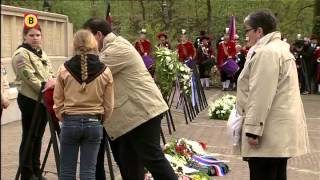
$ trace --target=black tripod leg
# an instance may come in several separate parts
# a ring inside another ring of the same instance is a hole
[[[164,146],[166,143],[165,137],[161,126],[160,133],[160,135],[162,139]]]
[[[53,147],[55,159],[56,165],[58,176],[60,176],[60,158],[58,145],[57,140],[55,127],[52,120],[51,115],[50,117],[49,112],[46,111],[46,116],[48,120],[49,124],[50,131],[51,135],[51,139],[53,143]]]
[[[44,158],[44,159],[41,166],[40,172],[41,176],[42,174],[44,171],[44,170],[48,157],[51,147],[52,143],[52,139],[50,137],[50,140],[48,144]]]
[[[183,104],[183,110],[186,124],[188,124],[188,121],[186,108]]]
[[[192,104],[190,100],[191,99],[188,99],[188,103],[191,109],[192,109],[193,119],[197,116],[196,115],[195,109]]]
[[[107,138],[106,141],[106,149],[107,159],[110,176],[110,179],[112,180],[116,180],[115,179],[112,163],[111,154],[109,143]]]
[[[183,104],[186,108],[187,113],[190,123],[192,120],[190,112],[186,98],[185,93],[183,96],[183,100],[184,98]]]
[[[171,108],[170,110],[169,108],[168,113],[172,127],[173,131],[176,131],[175,125],[173,119],[171,111]]]
[[[170,136],[172,133],[171,126],[168,114],[168,111],[166,111],[165,116],[166,116],[167,124]]]

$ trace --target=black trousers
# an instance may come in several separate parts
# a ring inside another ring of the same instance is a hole
[[[248,162],[250,171],[250,180],[286,180],[287,178],[286,172],[287,170],[287,162],[288,158],[273,158],[256,157],[252,158],[249,158]]]
[[[144,166],[150,171],[152,175],[155,180],[176,180],[178,179],[169,163],[165,157],[160,145],[160,136],[161,120],[163,115],[159,115],[134,129],[126,134],[111,142],[110,144],[113,152],[114,158],[118,165],[120,169],[121,175],[124,180],[144,180]]]
[[[231,80],[234,78],[229,76],[228,75],[228,74],[221,70],[220,73],[221,78],[221,82],[228,81],[226,80]]]
[[[46,109],[45,109],[44,105],[40,104],[39,115],[36,121],[40,121],[40,125],[39,125],[38,129],[31,127],[33,116],[37,102],[36,101],[25,96],[19,93],[17,99],[18,105],[22,115],[22,120],[21,118],[22,126],[22,140],[20,145],[19,154],[19,161],[21,168],[21,180],[29,180],[32,174],[39,175],[40,171],[40,155],[41,151],[42,139],[45,129],[47,121],[45,114]],[[23,156],[25,150],[26,152],[25,146],[28,143],[29,143],[29,147],[28,152],[24,158]],[[33,134],[30,141],[31,142],[26,142],[31,129]]]
[[[103,137],[101,141],[100,147],[97,158],[96,171],[96,180],[106,180],[105,168],[104,167],[105,152],[106,148],[107,134],[104,128],[103,129]]]

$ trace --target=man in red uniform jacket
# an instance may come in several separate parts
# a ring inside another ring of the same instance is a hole
[[[178,56],[179,54],[179,59],[182,63],[183,62],[189,59],[191,60],[195,58],[196,54],[196,51],[194,47],[192,42],[187,39],[186,32],[183,28],[182,30],[182,33],[180,38],[180,42],[177,46]]]
[[[235,41],[230,41],[229,39],[229,35],[227,34],[224,35],[224,40],[220,42],[218,46],[217,63],[218,67],[220,68],[221,65],[229,58],[235,58],[236,56],[236,47],[235,49],[236,44]]]
[[[151,51],[151,42],[147,39],[146,38],[146,29],[142,29],[140,32],[140,37],[136,40],[135,45],[136,50],[138,51],[141,56],[150,55]]]
[[[219,69],[221,73],[221,78],[223,89],[223,90],[227,90],[232,88],[234,87],[230,87],[230,79],[231,81],[233,77],[228,76],[228,74],[227,74],[221,70],[221,67],[222,65],[226,60],[231,58],[234,59],[236,58],[236,47],[235,49],[236,44],[235,41],[230,41],[229,34],[225,32],[223,41],[220,42],[218,46],[217,59],[217,66]]]

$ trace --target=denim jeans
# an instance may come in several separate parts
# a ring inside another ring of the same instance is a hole
[[[86,115],[69,115],[64,117],[61,130],[60,163],[60,180],[76,180],[76,174],[78,154],[80,147],[80,180],[95,180],[96,167],[97,157],[101,141],[103,134],[103,128],[100,122],[96,116]]]

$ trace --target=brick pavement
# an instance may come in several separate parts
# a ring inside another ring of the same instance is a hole
[[[168,133],[167,126],[164,121],[162,125],[167,141],[173,138],[178,138],[182,137],[194,140],[198,140],[207,143],[208,151],[218,158],[231,161],[228,164],[231,169],[230,173],[224,177],[215,177],[216,180],[248,180],[248,168],[246,163],[237,156],[231,155],[231,149],[226,132],[226,121],[209,120],[207,114],[207,110],[202,111],[193,122],[191,122],[186,126],[183,114],[173,108],[173,115],[177,131],[170,135]],[[320,180],[320,113],[319,109],[320,97],[319,95],[302,96],[303,99],[307,120],[311,149],[311,153],[300,157],[290,159],[288,163],[288,180]],[[13,180],[18,164],[18,152],[21,136],[21,129],[20,122],[18,121],[1,126],[1,180]],[[53,154],[51,151],[45,170],[49,172],[45,176],[50,180],[56,180],[57,178]],[[215,89],[211,89],[206,91],[209,103],[223,94],[220,90]],[[43,155],[47,145],[49,137],[49,132],[47,129],[43,142]],[[121,179],[116,166],[114,165],[117,179]]]

